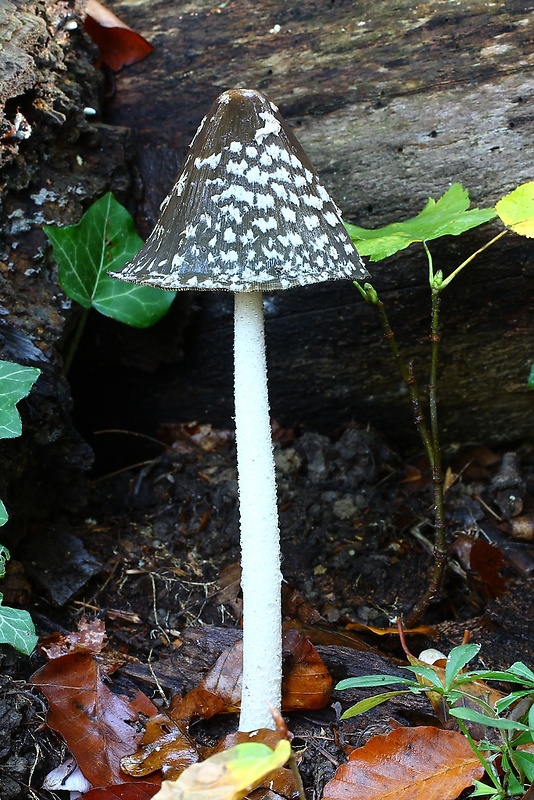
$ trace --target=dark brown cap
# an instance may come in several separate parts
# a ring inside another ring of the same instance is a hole
[[[198,129],[174,187],[161,206],[161,216],[143,248],[121,271],[110,274],[123,280],[175,290],[213,290],[252,291],[282,289],[336,279],[364,279],[368,274],[344,227],[339,210],[329,196],[292,131],[283,120],[276,106],[255,90],[238,89],[225,92],[217,99]]]

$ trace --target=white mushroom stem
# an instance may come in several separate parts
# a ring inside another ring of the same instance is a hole
[[[235,416],[240,516],[243,608],[243,682],[239,730],[244,731],[275,727],[268,706],[280,709],[282,660],[280,541],[273,451],[268,398],[262,292],[237,292],[235,296],[235,329],[234,348],[235,370]]]

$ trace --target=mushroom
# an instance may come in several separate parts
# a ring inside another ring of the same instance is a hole
[[[235,413],[242,564],[243,624],[243,665],[240,731],[273,726],[269,706],[280,709],[282,664],[280,543],[275,475],[268,400],[262,292],[336,279],[362,279],[368,274],[343,225],[340,212],[327,193],[301,146],[273,103],[257,90],[237,89],[224,92],[213,105],[197,131],[173,189],[161,205],[161,216],[142,250],[115,277],[138,284],[177,290],[228,290],[235,293],[234,357],[235,361]]]

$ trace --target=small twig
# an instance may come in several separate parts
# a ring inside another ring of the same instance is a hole
[[[295,755],[292,749],[288,761],[296,786],[298,792],[299,800],[306,800],[305,792],[302,780],[296,761]]]
[[[498,234],[478,249],[463,262],[449,275],[443,281],[441,287],[443,289],[450,283],[463,268],[473,261],[476,257],[487,249],[504,236],[508,231],[508,229],[504,229]]]

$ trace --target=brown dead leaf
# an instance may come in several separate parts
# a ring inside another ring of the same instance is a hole
[[[398,636],[398,626],[387,628],[379,628],[355,622],[345,624],[345,630],[357,630],[380,636],[387,635],[393,635]],[[419,635],[436,636],[436,629],[426,625],[420,625],[416,627],[404,629],[404,635]]]
[[[132,751],[121,760],[122,770],[133,776],[143,776],[160,769],[165,779],[176,780],[184,769],[200,757],[187,732],[188,727],[194,719],[208,719],[216,714],[239,711],[241,692],[242,670],[242,642],[238,642],[223,652],[198,686],[183,697],[177,695],[172,700],[167,713],[161,712],[148,720],[145,733],[136,752]],[[284,711],[322,708],[328,703],[331,691],[332,679],[316,650],[309,640],[293,630],[284,632],[284,653],[285,657],[282,702]],[[280,733],[270,732],[274,736],[280,739]]]
[[[332,679],[329,672],[313,644],[296,630],[286,630],[284,634],[283,645],[284,665],[282,687],[282,710],[287,711],[321,709],[328,704],[332,689]]]
[[[464,736],[454,731],[446,731],[431,727],[399,728],[386,735],[379,735],[370,739],[364,747],[354,750],[349,757],[349,761],[337,769],[333,779],[325,786],[323,800],[410,800],[455,800],[461,792],[484,774],[484,770]]]
[[[118,71],[127,66],[146,58],[153,50],[153,46],[123,22],[97,0],[88,0],[86,7],[86,16],[84,26],[88,34],[98,47],[100,60],[114,71]]]
[[[150,800],[158,792],[159,788],[156,784],[143,782],[144,783],[130,783],[107,787],[94,789],[83,795],[84,800]]]
[[[217,429],[208,423],[200,424],[195,421],[187,423],[162,423],[159,429],[158,438],[171,448],[173,452],[188,452],[199,449],[205,452],[210,452],[230,446],[235,441],[235,436],[232,431],[225,429]]]
[[[108,671],[94,655],[86,652],[75,652],[53,659],[32,675],[32,683],[39,688],[48,699],[50,706],[47,716],[47,724],[63,737],[87,780],[95,786],[125,783],[129,779],[120,769],[121,758],[136,749],[140,736],[134,728],[140,714],[151,717],[157,709],[141,691],[131,698],[112,691],[108,686]],[[151,782],[159,782],[159,778],[152,778]]]
[[[144,734],[135,753],[126,754],[121,760],[121,769],[129,775],[137,777],[145,776],[160,770],[164,779],[169,780],[176,780],[184,769],[199,760],[199,756],[196,745],[190,737],[184,727],[164,712],[160,712],[150,718],[147,722]]]
[[[50,661],[74,652],[100,654],[107,641],[104,621],[97,618],[89,621],[83,616],[79,622],[78,631],[66,634],[54,633],[47,637],[40,640],[39,649]]]
[[[507,578],[501,574],[501,569],[505,566],[506,562],[504,557],[499,548],[479,537],[473,543],[470,553],[470,568],[478,577],[483,584],[487,594],[492,598],[496,598],[503,595],[507,589]]]

